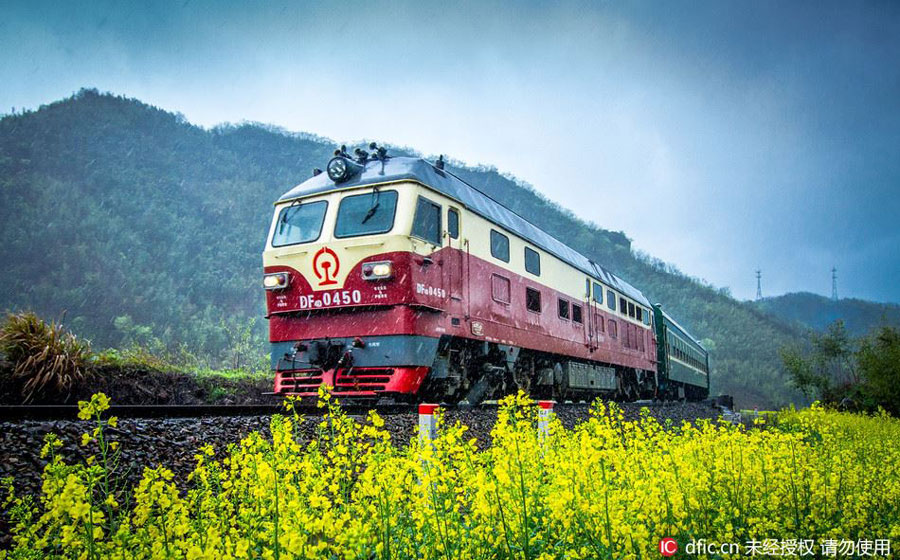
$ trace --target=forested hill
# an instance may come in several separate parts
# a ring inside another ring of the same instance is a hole
[[[789,323],[823,332],[832,321],[842,319],[850,335],[859,336],[866,335],[879,326],[886,325],[900,327],[900,304],[880,303],[848,298],[835,301],[819,295],[806,292],[791,293],[776,297],[765,298],[756,302],[757,308],[776,316]]]
[[[236,336],[256,319],[252,332],[261,353],[264,349],[263,293],[260,288],[261,253],[275,197],[308,177],[313,166],[323,167],[335,146],[326,140],[257,125],[225,126],[210,130],[194,127],[181,117],[130,99],[84,90],[73,97],[30,112],[5,116],[0,123],[0,309],[32,309],[49,318],[65,318],[66,324],[101,348],[149,338],[175,348],[180,344],[215,361],[226,355]],[[584,222],[531,189],[492,169],[456,167],[452,170],[524,216],[539,217],[538,225],[640,288],[653,301],[658,301],[712,350],[713,391],[733,394],[740,404],[765,406],[781,404],[797,395],[787,388],[776,351],[781,345],[798,339],[800,330],[656,261],[633,254],[625,234],[606,231]]]

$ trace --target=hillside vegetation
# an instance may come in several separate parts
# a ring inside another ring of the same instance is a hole
[[[131,99],[85,90],[70,98],[27,113],[5,116],[0,125],[0,310],[33,310],[46,318],[59,319],[98,348],[138,344],[201,355],[212,366],[241,367],[234,348],[249,341],[259,353],[266,352],[263,295],[260,287],[261,253],[274,199],[327,162],[335,145],[326,140],[253,124],[222,126],[209,131],[192,125],[179,116]],[[450,167],[454,172],[524,216],[540,216],[540,226],[641,289],[653,302],[659,302],[711,350],[713,392],[733,394],[742,405],[775,406],[796,398],[798,393],[788,387],[777,349],[798,339],[802,332],[758,309],[654,259],[635,254],[626,235],[586,223],[540,195],[538,191],[490,168]]]

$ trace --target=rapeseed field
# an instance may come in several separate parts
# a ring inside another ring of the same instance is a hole
[[[211,446],[198,449],[197,464],[186,485],[178,486],[165,466],[147,467],[139,484],[129,492],[118,488],[113,475],[119,451],[106,434],[117,421],[103,415],[110,401],[101,394],[80,405],[87,426],[82,444],[94,452],[85,463],[70,464],[58,452],[62,443],[50,436],[43,451],[48,460],[41,494],[36,500],[8,495],[3,506],[13,523],[13,545],[0,558],[187,558],[229,559],[234,558],[433,559],[602,559],[661,558],[660,539],[672,539],[680,546],[679,557],[827,557],[832,544],[853,543],[850,555],[884,557],[892,553],[886,547],[900,542],[900,422],[889,417],[852,415],[818,408],[780,412],[771,422],[748,427],[705,421],[664,426],[647,415],[631,423],[614,404],[594,403],[590,419],[567,431],[552,416],[546,433],[536,430],[537,406],[522,394],[502,401],[490,448],[479,449],[461,425],[441,425],[436,439],[395,446],[375,411],[362,423],[346,416],[325,392],[320,402],[328,411],[318,424],[318,439],[301,447],[293,433],[303,418],[291,410],[271,420],[271,440],[254,433],[231,447],[220,461]],[[740,553],[703,550],[684,556],[688,543],[739,543]]]

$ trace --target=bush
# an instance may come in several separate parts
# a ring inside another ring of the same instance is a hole
[[[68,394],[75,384],[83,379],[90,354],[89,342],[81,340],[58,324],[45,322],[31,312],[9,314],[0,331],[0,350],[13,365],[9,382],[22,396],[23,402],[28,403],[45,396]]]

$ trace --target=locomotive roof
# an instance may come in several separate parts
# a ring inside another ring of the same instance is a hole
[[[413,181],[435,190],[461,203],[468,209],[495,223],[643,305],[650,307],[650,303],[639,290],[547,233],[505,206],[446,170],[441,170],[422,158],[400,157],[390,157],[384,162],[375,160],[367,162],[364,169],[350,180],[336,185],[325,173],[320,173],[290,190],[279,198],[279,202],[317,194],[386,182]]]

